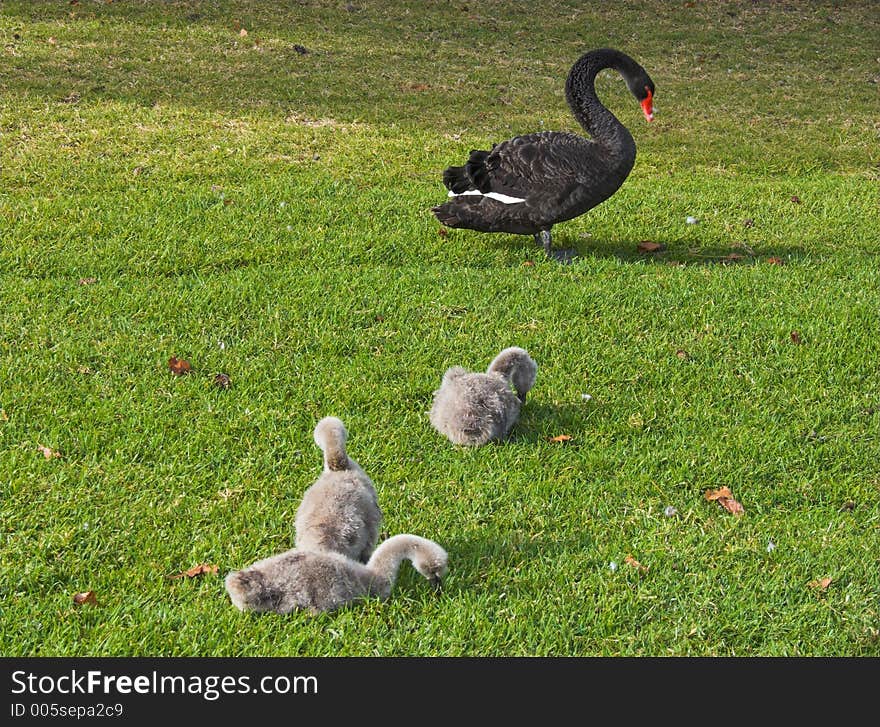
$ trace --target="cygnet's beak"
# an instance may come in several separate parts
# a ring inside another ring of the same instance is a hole
[[[527,395],[526,393],[518,393],[517,396],[518,398],[521,403],[525,403]]]
[[[442,592],[442,579],[438,576],[432,576],[429,580],[434,592],[438,594]]]

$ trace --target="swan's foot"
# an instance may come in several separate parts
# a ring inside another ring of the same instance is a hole
[[[561,264],[570,264],[577,255],[576,249],[570,248],[553,250],[552,245],[551,234],[549,230],[542,230],[541,232],[534,235],[535,242],[543,246],[546,256]]]

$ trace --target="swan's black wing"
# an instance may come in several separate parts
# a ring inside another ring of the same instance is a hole
[[[513,138],[494,146],[491,151],[473,151],[465,167],[468,176],[475,188],[484,193],[495,192],[525,199],[535,195],[543,197],[557,197],[584,183],[590,178],[601,179],[608,167],[600,146],[581,136],[566,132],[539,132]]]

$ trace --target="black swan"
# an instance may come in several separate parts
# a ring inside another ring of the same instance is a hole
[[[442,176],[452,199],[432,210],[443,226],[481,231],[533,235],[549,257],[564,261],[571,258],[571,251],[552,251],[550,230],[554,224],[580,216],[610,197],[622,184],[634,165],[636,145],[629,131],[601,102],[595,94],[594,79],[601,70],[611,68],[619,72],[640,104],[647,120],[652,121],[655,86],[643,67],[627,55],[615,49],[606,48],[586,52],[573,66],[566,81],[566,99],[576,119],[592,138],[588,139],[570,132],[539,132],[516,137],[493,146],[490,151],[472,150],[466,165],[446,168]]]

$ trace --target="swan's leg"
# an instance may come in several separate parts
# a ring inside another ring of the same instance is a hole
[[[544,250],[547,256],[552,257],[551,246],[551,235],[550,230],[542,230],[540,233],[540,238],[542,245],[543,243]]]
[[[540,238],[546,254],[549,258],[553,259],[562,264],[570,264],[577,255],[577,251],[573,248],[554,250],[552,249],[550,229],[540,231]],[[535,235],[537,241],[538,235]]]

